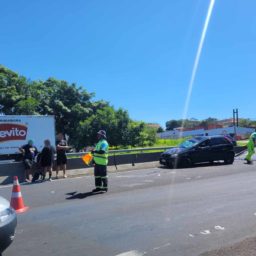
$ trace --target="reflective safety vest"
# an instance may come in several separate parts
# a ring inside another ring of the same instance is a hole
[[[94,160],[96,164],[101,165],[107,165],[108,163],[108,150],[109,146],[107,141],[103,139],[99,141],[96,146],[95,151],[99,151],[102,150],[106,152],[103,154],[94,153]]]

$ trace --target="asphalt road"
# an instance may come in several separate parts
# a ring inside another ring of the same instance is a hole
[[[28,212],[18,215],[18,224],[16,238],[11,246],[2,256],[21,255],[33,256],[50,255],[131,256],[147,255],[162,256],[197,256],[205,252],[227,246],[243,240],[248,237],[256,237],[256,165],[244,165],[242,160],[237,159],[233,165],[226,165],[202,166],[194,168],[172,170],[163,168],[156,168],[114,173],[109,174],[110,189],[108,193],[93,195],[89,192],[93,189],[94,182],[92,176],[58,180],[30,185],[22,185],[22,194],[25,202],[30,208]],[[0,194],[9,199],[11,195],[11,186],[7,187],[0,187]]]

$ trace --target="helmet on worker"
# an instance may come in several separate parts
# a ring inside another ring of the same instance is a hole
[[[104,130],[99,130],[97,133],[98,139],[102,139],[102,138],[106,139],[107,138],[106,133],[106,131]]]

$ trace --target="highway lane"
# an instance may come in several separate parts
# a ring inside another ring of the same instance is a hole
[[[26,214],[19,215],[16,239],[13,244],[4,255],[14,255],[17,251],[21,255],[106,255],[173,255],[192,256],[236,242],[248,237],[256,235],[256,166],[244,165],[241,160],[237,160],[233,165],[217,165],[175,170],[162,168],[129,171],[110,174],[110,191],[105,194],[92,195],[88,192],[93,188],[93,177],[89,176],[45,182],[41,184],[27,185],[22,185],[22,193],[26,204],[30,206],[30,210]],[[8,198],[10,197],[11,187],[0,187],[0,194]]]

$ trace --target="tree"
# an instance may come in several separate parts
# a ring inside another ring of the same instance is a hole
[[[152,145],[156,138],[156,130],[146,127],[145,123],[141,122],[135,122],[130,119],[128,112],[122,109],[115,110],[107,101],[91,101],[95,93],[88,93],[83,87],[78,87],[73,83],[68,83],[67,81],[50,78],[44,81],[31,81],[0,65],[0,113],[4,114],[31,115],[55,115],[56,131],[57,133],[61,132],[68,135],[70,139],[70,144],[74,145],[78,150],[88,145],[93,145],[96,141],[96,132],[102,129],[106,130],[109,140],[110,145],[115,146],[126,146],[130,145],[137,146]]]
[[[166,124],[166,130],[173,130],[173,129],[181,126],[182,125],[182,121],[180,120],[169,120],[171,121],[167,121]]]
[[[161,127],[160,126],[157,130],[157,134],[158,133],[164,132],[164,129]]]
[[[5,114],[11,114],[9,115],[17,114],[25,112],[24,114],[29,114],[35,112],[34,107],[37,105],[36,100],[32,99],[30,94],[28,81],[25,77],[21,76],[14,72],[0,65],[0,111]],[[29,103],[30,102],[32,103],[28,110],[26,107]]]
[[[78,134],[79,140],[74,141],[74,142],[78,148],[79,148],[92,145],[97,141],[97,132],[100,130],[105,130],[109,139],[110,140],[108,140],[111,145],[116,145],[116,143],[114,133],[115,131],[117,126],[117,122],[114,109],[110,106],[106,106],[105,108],[99,109],[92,115],[88,118],[81,121],[78,130]]]

